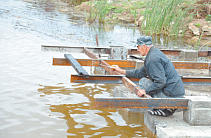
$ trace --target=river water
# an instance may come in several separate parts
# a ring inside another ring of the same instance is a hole
[[[96,46],[95,36],[98,34],[100,46],[118,45],[133,46],[136,39],[141,33],[136,29],[132,29],[126,26],[107,26],[102,27],[99,25],[94,26],[88,24],[80,14],[76,14],[72,11],[68,13],[63,13],[58,10],[56,4],[46,1],[35,1],[29,2],[18,0],[1,0],[0,5],[0,70],[0,138],[54,138],[77,137],[91,137],[95,138],[106,137],[120,137],[124,138],[137,137],[153,137],[144,124],[143,119],[143,115],[139,114],[125,114],[115,109],[97,109],[93,108],[93,103],[94,97],[111,97],[114,89],[116,85],[112,84],[78,84],[70,83],[70,74],[75,74],[74,69],[69,66],[52,66],[52,58],[55,57],[59,58],[64,57],[64,53],[60,52],[46,51],[41,51],[41,45],[84,46]],[[82,54],[72,53],[74,57],[87,58]],[[153,40],[160,44],[164,44],[163,39],[159,39]],[[90,73],[94,73],[91,67],[84,67]],[[171,48],[179,45],[177,44],[171,44]]]

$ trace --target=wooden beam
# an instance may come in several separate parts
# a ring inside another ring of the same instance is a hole
[[[211,51],[198,51],[198,57],[210,57],[211,55]]]
[[[53,46],[41,45],[41,50],[46,51],[57,51],[68,52],[72,52],[83,53],[85,48],[88,50],[89,50],[96,54],[111,54],[111,48],[109,47],[86,47],[82,46],[84,47],[78,46]],[[178,56],[180,55],[180,51],[182,50],[172,50],[160,49],[163,53],[167,55]],[[211,56],[211,51],[198,51],[198,57],[206,57]],[[128,54],[131,55],[137,55],[141,54],[136,50],[138,49],[133,48],[132,49],[128,49]]]
[[[100,65],[100,61],[99,60],[87,59],[76,59],[81,66],[100,66],[99,63]],[[53,64],[52,62],[53,65],[66,66],[71,66],[71,65],[68,61],[67,59],[63,58],[53,58]]]
[[[67,52],[82,53],[84,52],[84,47],[74,46],[69,47],[71,46],[53,46],[41,45],[41,50],[44,51],[52,51]]]
[[[195,62],[179,61],[174,61],[172,62],[176,69],[211,69],[211,66],[209,62]],[[118,65],[120,67],[126,67],[135,68],[136,64],[136,61],[128,60],[102,60],[108,63],[110,65]],[[76,59],[81,65],[82,66],[100,66],[101,62],[101,59]],[[53,58],[53,65],[70,66],[72,65],[66,60],[68,59],[57,58]]]
[[[137,78],[128,78],[123,75],[90,75],[88,79],[86,79],[80,76],[76,75],[71,75],[71,82],[74,83],[79,83],[77,82],[84,83],[93,83],[93,80],[98,83],[110,83],[110,82],[119,84],[120,83],[124,84],[127,88],[129,88],[132,92],[137,93],[138,89],[139,91],[139,86],[138,86],[133,82],[137,83],[141,79]],[[184,77],[183,75],[182,80],[184,83],[185,84],[196,85],[200,84],[205,85],[211,85],[211,77]],[[114,77],[114,78],[111,77],[115,76]],[[120,81],[121,79],[121,83]]]
[[[180,55],[180,51],[182,50],[170,50],[160,49],[165,55],[178,56]],[[128,54],[131,55],[140,55],[140,53],[136,50],[138,49],[128,49]]]
[[[111,54],[111,48],[109,47],[88,47],[86,48],[94,53],[101,54]]]
[[[102,60],[104,61],[111,65],[118,65],[120,67],[127,67],[134,68],[136,63],[136,61],[120,60]],[[80,64],[82,65],[80,66],[100,66],[101,64],[101,59],[76,59],[79,63]],[[66,66],[71,66],[71,65],[68,61],[67,59],[63,58],[53,58],[53,63],[51,64],[55,65]]]
[[[181,50],[172,50],[160,49],[165,55],[178,56],[180,55]],[[211,51],[198,51],[198,57],[210,57],[211,55]],[[128,54],[131,55],[140,55],[140,53],[136,50],[138,49],[133,48],[135,49],[128,49]]]
[[[84,53],[88,56],[93,59],[98,59],[100,58],[91,51],[86,48],[84,48]]]
[[[189,84],[189,85],[193,84],[198,85],[198,84],[207,85],[211,85],[211,77],[187,77],[183,76],[182,79],[182,80],[185,84]]]
[[[79,75],[79,76],[83,76],[83,78],[89,78],[89,75],[85,70],[78,62],[71,54],[66,54],[64,55],[65,57],[72,66],[77,72]]]
[[[188,109],[188,101],[190,100],[183,98],[136,98],[138,99],[130,98],[95,98],[94,103],[94,107],[97,108],[148,108],[159,109],[163,108],[172,109]]]
[[[175,68],[178,69],[210,69],[211,67],[209,62],[194,62],[180,61],[174,61],[172,62]]]

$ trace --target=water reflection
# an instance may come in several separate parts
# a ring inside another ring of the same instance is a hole
[[[65,116],[59,117],[61,119],[65,119],[68,127],[67,133],[68,137],[74,136],[79,137],[89,137],[96,138],[108,136],[117,137],[127,137],[142,136],[140,137],[147,136],[154,136],[145,128],[143,120],[143,115],[139,114],[140,113],[134,114],[125,114],[124,111],[113,109],[93,109],[94,97],[97,95],[103,97],[110,97],[113,89],[114,89],[115,85],[93,84],[94,85],[82,84],[74,84],[72,88],[66,88],[63,86],[45,86],[39,85],[43,88],[38,88],[38,92],[43,93],[42,96],[49,99],[50,95],[54,95],[59,98],[54,99],[49,102],[51,112],[61,113]]]

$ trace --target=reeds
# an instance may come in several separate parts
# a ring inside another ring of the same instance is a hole
[[[91,6],[91,9],[89,15],[89,20],[93,21],[98,20],[100,22],[105,22],[106,15],[107,15],[110,10],[111,8],[112,10],[112,8],[111,4],[106,1],[108,0],[101,0],[99,1],[95,0],[91,0],[91,3],[90,4],[95,6]]]
[[[105,22],[108,16],[108,20],[112,20],[112,16],[117,16],[117,14],[121,14],[123,12],[127,12],[132,14],[135,20],[139,16],[137,12],[137,10],[141,8],[144,4],[144,1],[146,0],[137,0],[133,1],[127,0],[124,1],[120,0],[114,0],[109,2],[109,0],[90,0],[91,10],[89,10],[89,20],[92,21],[98,20],[98,21],[102,23]],[[109,14],[112,13],[112,14],[110,17]]]
[[[191,3],[187,3],[187,1],[183,0],[151,0],[147,5],[147,6],[144,13],[145,20],[145,24],[143,26],[142,24],[142,29],[148,34],[160,34],[173,35],[178,36],[179,32],[182,33],[184,33],[187,28],[186,23],[190,20],[192,15],[188,14],[189,8],[189,7]]]

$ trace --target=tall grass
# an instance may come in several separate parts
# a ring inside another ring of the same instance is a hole
[[[106,1],[108,0],[101,0],[99,1],[95,0],[91,0],[91,5],[94,5],[93,7],[91,6],[91,9],[89,15],[89,20],[93,21],[98,20],[100,22],[104,22],[107,14],[108,14],[108,13],[113,7],[114,6],[110,6],[112,5]]]
[[[134,0],[136,1],[132,0],[134,1],[128,0],[128,3],[129,1],[132,6],[130,6],[130,10],[129,8],[131,14],[132,14],[135,20],[136,23],[137,17],[141,16],[138,14],[143,14],[141,13],[136,12],[140,9],[143,9],[146,5],[145,6],[146,1],[144,0]]]
[[[160,34],[173,35],[178,36],[179,32],[183,31],[182,32],[184,33],[187,28],[186,28],[185,24],[189,21],[187,17],[191,17],[193,16],[188,14],[189,8],[186,6],[191,4],[193,3],[188,3],[187,1],[183,0],[151,0],[147,5],[147,6],[144,13],[145,21],[146,19],[145,25],[142,25],[142,29],[148,34]]]
[[[139,16],[137,12],[137,10],[143,8],[144,2],[146,0],[124,0],[126,1],[118,0],[113,0],[112,2],[108,2],[108,0],[90,0],[91,10],[89,10],[89,20],[93,21],[95,20],[99,20],[99,22],[105,22],[106,20],[107,15],[111,14],[112,12],[111,17],[114,16],[116,16],[116,14],[124,12],[128,12],[132,14],[135,20]]]

